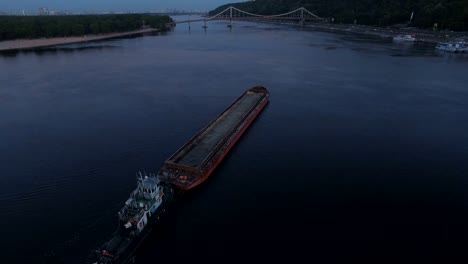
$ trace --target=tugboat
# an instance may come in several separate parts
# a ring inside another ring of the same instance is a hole
[[[147,175],[140,172],[137,175],[137,188],[130,194],[130,198],[126,201],[122,209],[118,212],[119,224],[111,239],[104,243],[95,253],[95,258],[91,263],[101,264],[120,263],[127,263],[131,262],[135,251],[139,245],[149,233],[154,223],[160,218],[161,214],[165,212],[165,208],[169,202],[173,199],[174,193],[169,184],[161,182],[155,175]]]

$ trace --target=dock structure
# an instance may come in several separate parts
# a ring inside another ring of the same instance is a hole
[[[266,88],[258,86],[248,90],[244,93],[231,105],[210,123],[171,156],[163,165],[158,175],[162,180],[170,182],[176,187],[183,190],[187,190],[196,186],[208,178],[250,125],[269,102],[269,93]]]

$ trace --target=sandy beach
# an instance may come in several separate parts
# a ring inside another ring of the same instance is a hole
[[[58,45],[70,44],[97,41],[115,38],[135,35],[154,32],[158,32],[158,29],[144,29],[140,30],[125,32],[94,35],[75,37],[50,38],[34,39],[20,39],[16,40],[0,41],[0,52],[5,51],[11,51],[29,49],[39,48]]]

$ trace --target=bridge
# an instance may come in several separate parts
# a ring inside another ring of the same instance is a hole
[[[232,28],[232,21],[243,21],[284,22],[294,22],[299,23],[302,25],[307,21],[323,21],[324,19],[315,14],[303,7],[298,8],[292,11],[286,13],[273,15],[261,15],[248,12],[242,10],[232,6],[231,6],[217,14],[203,18],[199,19],[193,19],[179,21],[175,21],[167,24],[169,26],[174,26],[177,24],[189,23],[189,27],[191,22],[204,22],[203,28],[207,28],[206,23],[207,21],[220,20],[226,20],[230,21],[230,25],[227,26]]]

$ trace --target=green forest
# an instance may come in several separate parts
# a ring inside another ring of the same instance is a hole
[[[143,14],[120,14],[118,15],[83,15],[61,16],[0,16],[0,41],[3,40],[50,37],[80,36],[90,34],[96,34],[120,32],[131,31],[140,29],[144,26],[159,29],[165,29],[165,24],[172,21],[169,16],[159,16]]]
[[[312,12],[324,18],[334,18],[334,23],[354,23],[355,19],[358,24],[382,26],[389,26],[397,24],[407,24],[411,26],[422,28],[432,28],[436,22],[439,30],[468,31],[468,0],[256,0],[240,3],[224,5],[210,12],[211,15],[221,11],[231,5],[248,12],[256,13],[264,15],[284,13],[303,6]],[[411,12],[414,12],[413,20],[410,22]]]

